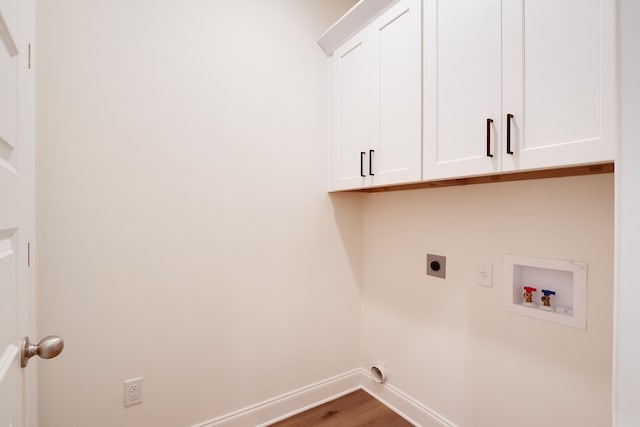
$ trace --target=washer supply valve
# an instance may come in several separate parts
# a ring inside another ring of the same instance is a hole
[[[550,300],[551,302],[551,297],[552,295],[556,295],[556,291],[542,289],[541,292],[545,295],[541,297],[541,302],[542,300],[543,304],[542,308],[546,310],[552,310]]]
[[[532,301],[533,293],[537,291],[537,289],[533,287],[527,286],[524,287],[525,292],[523,295],[524,301],[524,305],[533,306],[536,304]]]

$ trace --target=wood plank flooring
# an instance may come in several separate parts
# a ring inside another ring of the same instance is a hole
[[[411,424],[374,398],[363,390],[358,390],[344,396],[271,425],[270,427],[306,427],[310,426],[333,427],[349,427],[372,426],[397,427],[409,427]]]

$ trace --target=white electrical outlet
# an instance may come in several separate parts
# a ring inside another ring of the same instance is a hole
[[[483,261],[478,263],[476,277],[476,284],[479,286],[492,287],[492,263],[487,261]]]
[[[142,384],[143,378],[139,377],[137,378],[129,379],[124,382],[124,405],[128,406],[139,403],[142,403],[143,399],[142,392]]]

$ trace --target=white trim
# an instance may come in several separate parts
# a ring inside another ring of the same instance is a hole
[[[9,57],[13,57],[19,54],[16,44],[14,40],[1,12],[0,13],[0,39],[3,43],[7,51]]]
[[[637,84],[637,76],[640,71],[640,29],[638,25],[640,18],[640,3],[635,0],[618,0],[618,45],[619,85],[618,97],[619,125],[618,154],[616,159],[615,184],[615,236],[614,327],[612,405],[613,427],[628,427],[640,425],[640,392],[640,370],[637,365],[640,354],[640,337],[637,330],[640,325],[640,290],[637,285],[637,278],[640,273],[640,266],[637,260],[637,250],[640,239],[640,231],[637,225],[640,212],[640,202],[637,197],[637,185],[640,174],[636,166],[640,160],[640,148],[637,143],[640,136],[640,88]]]
[[[317,42],[327,56],[331,56],[334,51],[388,9],[400,0],[361,0],[356,4],[326,31],[322,34]]]
[[[359,389],[360,373],[359,368],[316,383],[315,383],[247,407],[202,423],[196,424],[191,427],[216,427],[220,426],[231,427],[262,426],[277,421],[332,400],[349,392]]]
[[[366,369],[361,368],[361,388],[402,417],[416,426],[429,427],[459,427],[454,423],[428,407],[389,383],[380,384],[376,382]]]
[[[15,345],[9,344],[7,348],[4,353],[0,357],[0,382],[1,384],[4,378],[19,352],[19,349]]]
[[[202,423],[196,424],[191,427],[244,427],[248,425],[264,427],[335,399],[358,389],[362,389],[414,425],[424,427],[458,427],[456,424],[419,402],[415,399],[389,383],[378,384],[363,367],[353,370],[247,407]]]
[[[266,427],[272,424],[286,419],[293,416],[314,408],[321,405],[344,396],[348,394],[361,389],[361,387],[357,386],[332,396],[310,404],[304,407],[300,408],[278,417],[270,420],[255,427]]]

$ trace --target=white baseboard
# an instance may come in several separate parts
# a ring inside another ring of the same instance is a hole
[[[359,368],[273,398],[211,420],[194,425],[191,427],[241,427],[254,426],[263,427],[337,398],[361,388],[416,426],[427,427],[458,427],[453,423],[390,384],[377,384],[365,369]]]
[[[427,427],[459,427],[443,416],[429,408],[410,396],[389,383],[382,384],[376,383],[366,370],[361,369],[361,388],[416,426]]]
[[[353,370],[282,395],[202,423],[197,424],[191,427],[217,427],[222,426],[231,427],[264,426],[296,414],[329,401],[360,388],[360,377],[361,373],[359,369]]]

